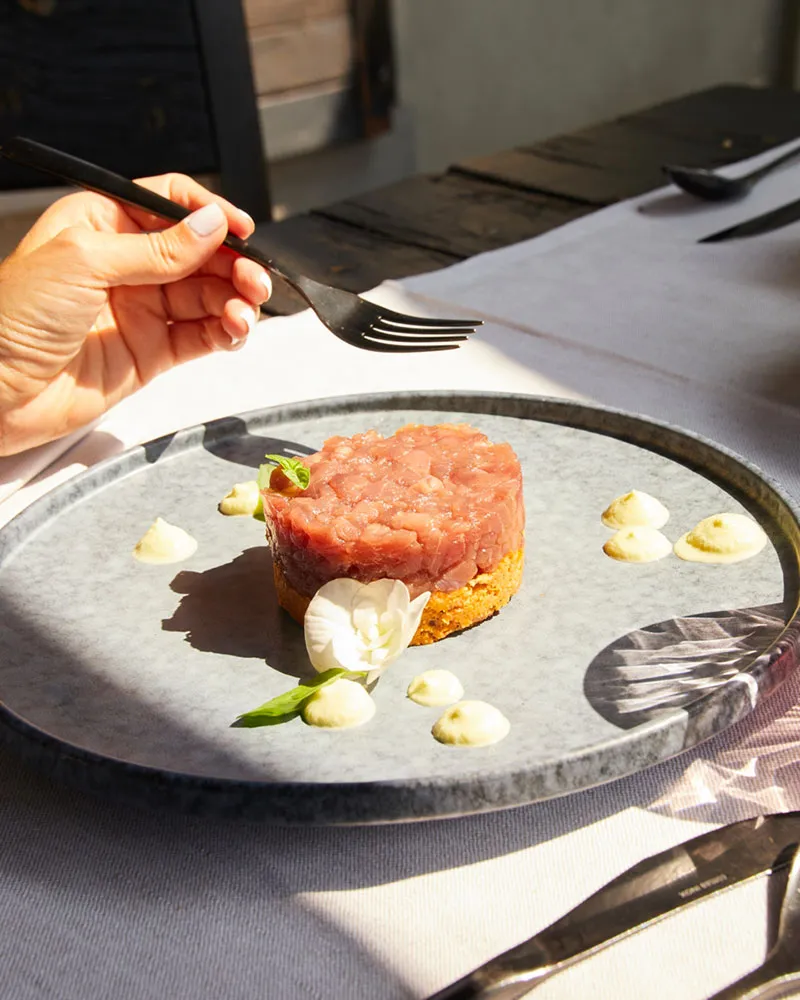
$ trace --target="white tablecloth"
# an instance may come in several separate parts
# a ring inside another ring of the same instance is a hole
[[[420,998],[543,927],[631,864],[706,829],[759,813],[800,808],[800,751],[793,744],[800,727],[800,680],[795,678],[744,722],[697,749],[636,776],[566,798],[491,815],[432,823],[358,829],[293,829],[145,814],[114,808],[52,785],[0,754],[0,997],[77,1000],[371,998]],[[800,497],[800,225],[741,243],[698,247],[697,237],[798,196],[800,168],[790,168],[765,181],[748,200],[732,205],[701,207],[668,189],[587,217],[546,236],[374,292],[400,308],[478,312],[489,320],[478,338],[457,352],[427,356],[382,356],[352,350],[328,334],[310,313],[262,322],[243,351],[208,358],[171,372],[108,414],[88,433],[0,464],[0,525],[52,486],[124,447],[196,422],[273,403],[363,391],[424,388],[493,389],[582,398],[650,415],[698,431],[744,454]],[[541,986],[544,997],[701,998],[760,962],[765,948],[766,880],[760,880],[699,904]]]

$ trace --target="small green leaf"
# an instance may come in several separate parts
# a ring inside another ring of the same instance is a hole
[[[264,457],[277,464],[282,470],[287,479],[299,488],[304,490],[308,487],[310,480],[310,471],[299,458],[268,454]],[[260,483],[261,471],[265,467],[261,466],[259,470],[259,481]]]
[[[233,727],[238,728],[255,728],[279,725],[290,721],[300,715],[300,711],[295,711],[278,716],[253,716],[245,715],[239,718],[233,723]]]
[[[355,673],[342,668],[335,668],[319,674],[312,681],[300,685],[274,698],[255,709],[242,714],[236,721],[237,726],[250,727],[274,725],[291,720],[299,714],[304,702],[317,691],[341,677],[352,679],[363,677],[366,673]]]

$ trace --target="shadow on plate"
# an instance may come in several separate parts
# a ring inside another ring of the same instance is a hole
[[[250,432],[245,421],[238,417],[230,417],[206,426],[203,444],[204,449],[218,458],[237,464],[256,468],[263,463],[266,454],[279,454],[287,456],[303,456],[312,454],[318,450],[322,443],[310,445],[284,439],[257,435]]]
[[[170,618],[162,621],[163,631],[185,633],[186,641],[199,651],[240,657],[265,659],[270,667],[293,678],[313,676],[305,648],[303,630],[278,605],[273,583],[272,558],[268,547],[263,545],[247,549],[231,561],[200,572],[180,571],[173,580],[170,588],[182,596],[178,606]]]
[[[584,677],[584,693],[591,706],[608,721],[624,729],[631,729],[666,711],[682,707],[701,696],[737,678],[751,686],[754,702],[758,694],[755,680],[743,673],[756,656],[765,651],[786,626],[781,604],[707,613],[694,616],[671,619],[626,633],[603,649],[591,662]]]

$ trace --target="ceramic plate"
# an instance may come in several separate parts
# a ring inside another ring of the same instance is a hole
[[[570,793],[634,772],[679,753],[745,716],[797,666],[800,529],[793,504],[755,469],[706,441],[634,416],[568,402],[495,394],[410,393],[333,399],[263,410],[176,433],[97,465],[37,502],[0,531],[0,733],[9,744],[57,778],[119,801],[291,823],[357,823],[402,821],[503,808]],[[310,453],[330,437],[375,428],[387,434],[408,422],[432,423],[467,420],[495,440],[509,440],[522,462],[527,513],[525,577],[521,590],[504,610],[482,625],[430,646],[409,649],[375,687],[376,717],[361,729],[333,732],[308,728],[300,719],[268,728],[234,728],[235,717],[290,687],[309,670],[301,630],[276,604],[262,523],[219,515],[216,504],[234,482],[250,479],[265,453]],[[691,564],[672,556],[652,564],[622,564],[604,556],[601,512],[611,499],[633,487],[656,495],[672,513],[664,531],[672,541],[702,518],[723,511],[746,511],[764,526],[771,543],[755,558],[730,566]],[[512,723],[509,737],[490,748],[440,746],[429,732],[440,710],[419,707],[403,696],[412,676],[438,666],[458,674],[468,696],[498,706]],[[157,515],[184,528],[199,541],[197,553],[182,564],[152,567],[135,562],[130,551]]]

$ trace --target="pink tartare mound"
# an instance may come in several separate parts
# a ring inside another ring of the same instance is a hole
[[[274,560],[291,586],[302,595],[311,596],[325,583],[342,576],[366,582],[383,578],[403,580],[413,596],[427,590],[448,592],[462,587],[479,574],[491,572],[504,557],[523,548],[524,515],[521,467],[509,444],[492,444],[484,434],[467,424],[442,424],[433,426],[408,425],[387,438],[375,431],[327,440],[320,452],[302,459],[310,470],[310,484],[303,492],[292,486],[279,468],[272,473],[270,488],[262,492],[267,534]]]

